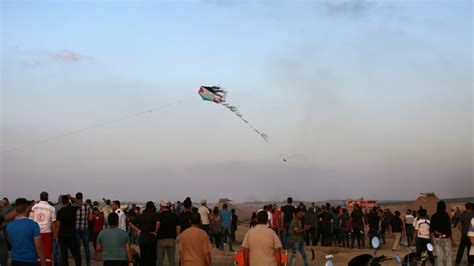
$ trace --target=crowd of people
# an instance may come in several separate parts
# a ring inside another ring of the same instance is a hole
[[[104,265],[163,265],[166,256],[170,266],[176,265],[176,253],[178,248],[180,265],[212,265],[211,254],[211,245],[214,244],[216,248],[223,250],[226,244],[231,252],[239,219],[234,209],[229,210],[227,204],[223,204],[222,209],[218,207],[208,208],[206,200],[201,200],[201,208],[194,207],[189,196],[182,202],[172,203],[168,201],[161,201],[158,208],[150,201],[146,203],[143,210],[134,204],[124,209],[119,201],[103,199],[103,204],[84,199],[83,194],[79,192],[73,197],[69,194],[60,196],[57,203],[50,202],[48,192],[41,192],[39,201],[29,201],[23,198],[18,199],[11,205],[8,198],[4,198],[0,209],[0,266],[7,265],[9,250],[10,248],[12,265],[69,265],[70,254],[76,265],[91,265],[91,259],[102,260]],[[132,248],[132,244],[139,246],[139,252]]]
[[[460,265],[465,249],[467,253],[469,266],[474,264],[474,249],[471,251],[471,243],[474,243],[474,203],[466,202],[464,213],[458,209],[450,215],[447,213],[445,201],[438,201],[436,212],[430,217],[425,209],[421,206],[417,211],[408,209],[403,216],[399,210],[392,213],[390,209],[385,209],[375,206],[370,209],[363,210],[359,205],[355,204],[350,212],[346,207],[339,206],[335,207],[328,203],[318,206],[312,202],[308,209],[303,202],[295,207],[291,197],[287,199],[287,204],[279,208],[276,204],[264,206],[260,211],[265,213],[266,219],[265,225],[273,230],[281,241],[281,248],[291,251],[290,265],[293,262],[298,252],[302,254],[304,265],[308,265],[308,261],[304,246],[334,246],[350,248],[355,248],[355,242],[359,249],[366,247],[366,238],[369,240],[376,236],[381,239],[382,244],[386,244],[386,236],[389,232],[395,238],[390,250],[399,252],[402,239],[405,239],[405,246],[415,246],[416,254],[419,258],[423,252],[427,252],[431,261],[435,264],[435,258],[432,252],[426,249],[427,245],[433,241],[439,265],[452,265],[452,248],[457,246],[452,234],[452,228],[456,226],[461,233],[461,238],[455,260],[456,265]],[[260,222],[256,212],[251,215],[250,227],[256,227]],[[373,244],[368,240],[369,245]]]
[[[60,196],[57,203],[50,202],[48,192],[41,192],[39,201],[29,201],[23,198],[16,199],[13,206],[6,197],[0,209],[0,266],[7,265],[10,248],[12,265],[68,265],[70,254],[76,265],[91,265],[91,260],[102,260],[105,266],[120,265],[163,265],[166,257],[170,266],[176,265],[176,254],[179,254],[179,265],[212,265],[211,246],[224,251],[224,245],[233,253],[236,242],[236,232],[240,222],[235,210],[225,203],[220,207],[208,208],[206,200],[202,200],[199,208],[193,206],[192,200],[188,197],[182,202],[160,201],[158,208],[152,201],[146,202],[143,209],[133,204],[124,209],[120,201],[103,199],[103,204],[84,199],[83,194],[79,192],[73,197],[69,194]],[[474,203],[465,203],[465,210],[447,213],[445,201],[438,201],[436,213],[430,215],[421,206],[417,211],[408,209],[404,215],[397,211],[375,207],[363,210],[357,203],[351,209],[327,203],[319,206],[312,202],[308,208],[302,203],[294,206],[293,199],[289,197],[286,204],[280,207],[275,204],[267,205],[253,213],[250,222],[250,228],[243,239],[242,248],[245,265],[281,265],[281,250],[291,250],[289,265],[295,265],[296,257],[300,252],[305,266],[310,265],[305,246],[333,246],[349,248],[365,248],[367,239],[377,236],[386,245],[386,235],[391,234],[394,240],[390,248],[397,252],[403,239],[406,246],[415,246],[417,257],[427,251],[431,261],[435,262],[432,252],[426,249],[428,243],[434,244],[438,265],[452,265],[452,247],[457,246],[452,234],[452,228],[456,226],[461,233],[455,264],[461,263],[464,251],[467,250],[469,266],[474,264],[474,249],[469,248],[474,241]],[[133,248],[133,244],[139,246],[139,252]],[[313,259],[315,254],[311,248]]]

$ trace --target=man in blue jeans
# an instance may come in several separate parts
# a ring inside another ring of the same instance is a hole
[[[76,208],[77,206],[76,215],[76,238],[80,246],[82,242],[86,259],[87,266],[91,266],[91,260],[89,243],[89,239],[88,222],[93,220],[93,216],[89,205],[85,204],[83,201],[83,195],[80,191],[76,195]]]
[[[290,226],[293,219],[295,208],[292,204],[293,200],[290,196],[287,200],[287,205],[281,207],[281,224],[283,225],[282,232],[282,241],[283,249],[288,250],[290,247],[291,235],[291,231]]]
[[[228,206],[225,202],[223,205],[223,209],[220,214],[223,236],[223,241],[222,243],[226,242],[229,246],[229,251],[233,252],[231,234],[232,217],[232,213],[228,210]]]
[[[297,208],[295,210],[295,216],[291,223],[290,227],[292,232],[291,242],[292,244],[292,252],[290,261],[290,265],[293,266],[296,264],[296,256],[298,251],[300,252],[303,258],[304,262],[304,266],[308,266],[309,265],[307,257],[304,246],[305,246],[304,236],[304,232],[311,228],[310,224],[305,227],[302,227],[302,213],[301,209]]]

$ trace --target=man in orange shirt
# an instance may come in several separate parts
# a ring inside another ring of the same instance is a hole
[[[179,250],[181,261],[181,266],[212,266],[211,251],[211,247],[208,235],[205,231],[199,228],[201,220],[199,215],[193,215],[190,220],[191,224],[191,227],[185,230],[181,235],[179,242]]]

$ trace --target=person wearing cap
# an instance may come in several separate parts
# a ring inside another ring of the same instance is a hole
[[[156,229],[158,217],[154,203],[150,201],[148,201],[145,206],[144,211],[131,221],[130,225],[139,237],[140,257],[140,265],[147,266],[152,266],[156,265],[156,254],[157,250],[156,246]]]
[[[52,265],[52,251],[53,235],[56,242],[58,239],[58,235],[56,217],[56,212],[54,207],[49,204],[48,200],[48,196],[49,196],[47,192],[42,192],[40,195],[40,201],[33,206],[31,212],[32,219],[39,224],[40,228],[42,242],[45,254],[45,259],[48,266]]]
[[[180,227],[178,218],[176,214],[171,211],[171,203],[167,201],[160,201],[160,212],[158,216],[156,225],[157,245],[157,258],[158,260],[157,265],[162,266],[165,255],[165,251],[168,258],[168,265],[173,266],[175,265],[176,245],[176,239],[180,232]]]
[[[12,245],[12,265],[38,265],[38,257],[40,265],[44,266],[46,265],[39,224],[28,218],[28,202],[25,198],[20,198],[15,201],[15,207],[17,215],[13,221],[9,223],[6,230],[8,239]]]
[[[206,199],[202,199],[201,201],[201,205],[202,205],[198,210],[199,215],[201,220],[201,224],[200,226],[208,235],[209,233],[210,213],[210,209],[207,206],[207,201]]]

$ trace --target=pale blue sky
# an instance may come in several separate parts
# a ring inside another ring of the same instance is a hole
[[[280,200],[288,196],[310,200],[338,199],[363,196],[384,199],[414,198],[421,192],[433,191],[443,197],[472,196],[474,185],[472,162],[473,7],[471,1],[354,1],[25,1],[2,1],[2,150],[46,138],[178,100],[183,102],[154,113],[2,155],[2,176],[0,193],[14,197],[21,195],[32,197],[45,188],[52,194],[81,190],[94,199],[103,196],[137,200],[180,199],[188,195],[194,197]],[[242,112],[256,127],[269,134],[270,142],[265,143],[224,107],[200,100],[196,93],[199,86],[221,84],[229,90],[228,103],[240,106]],[[299,154],[283,164],[280,155]]]

